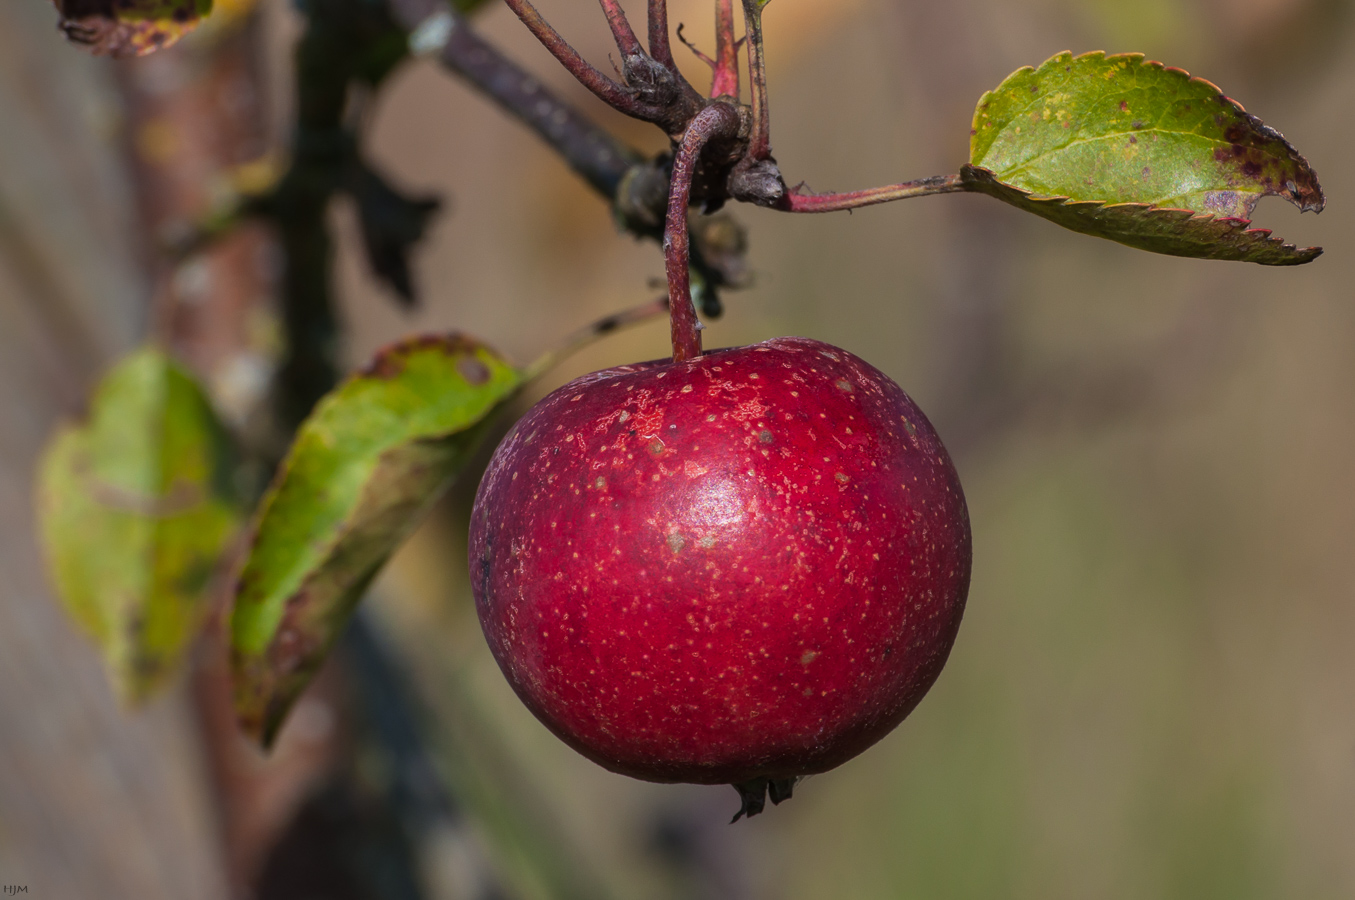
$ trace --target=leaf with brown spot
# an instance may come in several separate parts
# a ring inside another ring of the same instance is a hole
[[[212,11],[212,0],[54,0],[61,17],[58,27],[71,42],[88,47],[92,53],[119,58],[144,55],[171,45],[197,26]]]
[[[1309,262],[1322,252],[1319,248],[1298,249],[1248,225],[1256,202],[1265,195],[1282,196],[1304,211],[1321,211],[1325,201],[1315,172],[1284,136],[1251,115],[1207,81],[1134,54],[1107,56],[1099,52],[1076,56],[1065,51],[1037,68],[1021,68],[980,100],[972,123],[970,164],[961,172],[964,185],[1075,230],[1170,255],[1251,261],[1275,266]]]
[[[133,354],[117,366],[98,387],[87,422],[62,429],[45,450],[37,479],[37,503],[41,535],[59,597],[70,615],[100,646],[117,693],[127,704],[141,703],[169,681],[201,628],[207,608],[208,587],[220,557],[245,518],[230,487],[234,462],[229,444],[201,388],[160,351],[148,348]]]
[[[1298,248],[1272,236],[1270,230],[1249,228],[1250,222],[1244,219],[1199,215],[1188,210],[1158,207],[1141,203],[1107,205],[1099,201],[1073,201],[1060,197],[1039,197],[1002,183],[985,169],[966,166],[961,171],[961,178],[969,190],[986,194],[1076,231],[1108,239],[1137,248],[1173,256],[1255,262],[1266,265],[1296,265],[1310,262],[1322,253],[1321,248]]]
[[[521,386],[524,376],[487,347],[457,335],[414,338],[389,347],[320,402],[301,428],[259,511],[252,549],[238,582],[232,634],[236,710],[245,729],[266,745],[271,742],[293,702],[312,678],[373,578],[474,452],[492,416]]]

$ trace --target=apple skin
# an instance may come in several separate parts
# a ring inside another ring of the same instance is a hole
[[[795,778],[835,768],[882,738],[911,712],[941,672],[960,625],[970,578],[971,538],[967,510],[955,469],[931,425],[907,395],[884,374],[846,351],[806,338],[781,338],[755,345],[712,351],[687,362],[656,361],[598,371],[558,388],[529,411],[499,445],[477,493],[471,526],[470,563],[477,612],[492,652],[518,696],[547,727],[577,751],[609,770],[649,781],[740,785],[768,780],[787,796]]]

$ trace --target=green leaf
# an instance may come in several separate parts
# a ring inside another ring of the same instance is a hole
[[[64,428],[50,443],[41,460],[36,487],[40,531],[60,598],[69,613],[100,646],[117,693],[129,704],[139,703],[168,681],[201,628],[207,608],[208,587],[221,555],[243,519],[229,485],[234,463],[225,436],[201,388],[160,351],[148,347],[117,365],[98,388],[87,423]]]
[[[59,27],[71,42],[87,46],[95,55],[108,55],[119,58],[145,55],[171,45],[197,26],[212,10],[213,0],[54,0],[61,16]]]
[[[458,335],[416,338],[392,346],[321,401],[302,426],[260,510],[252,551],[239,580],[232,626],[236,709],[243,727],[266,745],[271,743],[290,706],[311,679],[375,575],[466,462],[486,430],[491,415],[518,391],[524,376],[483,345]]]
[[[1255,262],[1267,265],[1295,265],[1310,262],[1322,253],[1322,248],[1298,248],[1272,236],[1269,230],[1249,228],[1250,222],[1245,219],[1198,215],[1188,210],[1157,207],[1149,204],[1106,204],[1100,201],[1072,201],[1062,197],[1036,197],[1027,192],[1001,183],[987,170],[966,165],[961,171],[961,178],[967,189],[986,194],[1076,231],[1112,240],[1137,248],[1175,256]]]
[[[1325,201],[1316,176],[1304,158],[1279,133],[1251,115],[1207,81],[1134,54],[1107,56],[1099,52],[1076,56],[1065,51],[1037,68],[1021,68],[979,101],[971,130],[971,162],[961,173],[966,185],[1068,227],[1140,248],[1173,255],[1244,260],[1274,265],[1308,262],[1321,253],[1320,248],[1294,249],[1263,231],[1246,229],[1256,202],[1265,195],[1282,196],[1304,211],[1320,211]]]

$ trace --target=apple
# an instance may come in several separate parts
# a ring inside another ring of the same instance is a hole
[[[767,791],[779,803],[800,777],[835,768],[881,739],[911,712],[942,671],[961,621],[970,577],[971,539],[967,510],[955,469],[933,428],[911,399],[883,373],[844,350],[806,338],[781,338],[754,345],[608,369],[576,379],[543,399],[518,422],[498,447],[478,491],[471,524],[470,561],[476,608],[492,653],[519,697],[548,728],[584,756],[615,772],[654,782],[732,783],[744,798],[740,815],[760,812]]]

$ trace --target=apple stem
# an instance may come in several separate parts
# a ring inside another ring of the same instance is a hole
[[[743,0],[750,79],[750,95],[752,119],[752,130],[749,141],[747,158],[753,161],[770,159],[770,132],[764,46],[761,20],[762,8],[769,0]]]
[[[663,242],[669,297],[673,359],[677,362],[698,357],[702,353],[700,326],[691,296],[690,241],[687,218],[693,177],[703,150],[713,138],[732,139],[737,136],[740,120],[734,107],[724,102],[713,102],[693,118],[684,133],[673,160]]]
[[[843,193],[805,193],[798,189],[787,192],[780,207],[785,211],[801,213],[820,213],[854,209],[909,198],[956,192],[963,192],[969,190],[958,175],[946,176],[933,176],[908,182]]]

